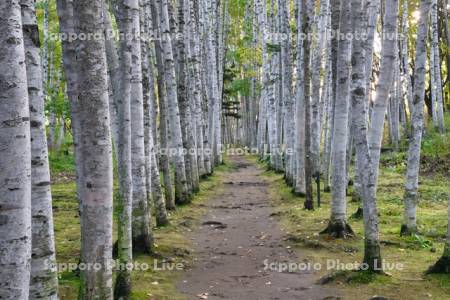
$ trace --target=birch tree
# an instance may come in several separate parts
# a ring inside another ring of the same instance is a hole
[[[57,299],[57,292],[58,284],[55,253],[52,206],[52,199],[50,187],[50,176],[47,145],[45,129],[44,97],[42,83],[42,75],[40,51],[39,37],[34,1],[30,0],[22,0],[20,4],[22,9],[22,19],[26,64],[30,113],[31,157],[31,210],[32,232],[32,253],[30,287],[30,299]]]
[[[180,116],[178,104],[177,87],[174,56],[171,41],[169,21],[169,6],[167,0],[160,0],[160,32],[162,40],[161,44],[164,63],[164,67],[163,74],[164,74],[167,97],[167,105],[168,119],[170,126],[171,133],[170,137],[171,141],[170,150],[176,154],[173,156],[175,167],[175,203],[184,204],[190,202],[190,198],[191,196],[187,186],[185,162],[183,152],[182,133],[180,121]]]
[[[77,174],[80,178],[77,186],[78,194],[80,198],[81,230],[81,262],[89,265],[99,264],[101,268],[87,268],[81,271],[80,299],[112,299],[112,271],[110,262],[112,258],[112,192],[113,188],[112,171],[112,153],[108,99],[107,72],[106,63],[103,12],[103,5],[102,1],[81,0],[74,3],[73,11],[74,15],[75,31],[78,37],[81,33],[99,37],[94,39],[78,40],[76,67],[78,86],[78,98],[79,104],[76,116],[78,118],[79,132],[77,136],[79,147],[75,149],[79,151],[81,174]]]
[[[445,133],[444,114],[443,106],[442,83],[442,79],[441,72],[439,43],[438,24],[438,5],[437,0],[433,0],[431,10],[431,35],[432,40],[430,52],[430,61],[433,62],[431,66],[430,71],[432,74],[431,90],[435,95],[436,104],[433,108],[433,111],[436,116],[438,129],[441,134]]]
[[[332,169],[334,146],[334,142],[335,138],[334,134],[336,98],[337,84],[336,86],[337,78],[337,72],[338,50],[338,38],[336,34],[331,38],[330,45],[331,79],[330,101],[330,121],[329,119],[330,124],[329,143],[327,153],[328,156],[324,159],[325,163],[324,186],[324,191],[328,192],[331,191],[330,180],[332,173]],[[340,0],[330,0],[330,26],[331,31],[335,33],[339,32],[340,12]]]
[[[294,187],[295,195],[302,196],[306,195],[305,170],[305,116],[304,87],[305,89],[304,80],[304,49],[303,45],[304,41],[301,39],[301,35],[303,27],[303,9],[301,0],[296,0],[297,12],[297,27],[298,31],[297,38],[297,46],[296,69],[297,73],[296,84],[296,109],[295,114],[296,138],[295,149],[296,161],[295,165],[296,169],[296,179]]]
[[[209,119],[209,142],[212,147],[214,165],[221,163],[221,114],[221,98],[219,92],[219,82],[217,74],[219,74],[218,67],[217,35],[215,29],[217,19],[215,18],[216,14],[217,0],[203,0],[203,7],[205,19],[204,30],[205,28],[205,35],[204,37],[205,41],[206,63],[203,68],[212,74],[208,79],[209,96],[208,101],[209,109],[208,107]]]
[[[280,34],[284,37],[281,41],[281,92],[281,98],[277,101],[285,101],[281,103],[284,110],[284,118],[283,122],[284,126],[285,144],[287,149],[291,150],[294,148],[295,134],[295,119],[288,113],[294,111],[294,99],[292,93],[292,82],[291,51],[291,34],[289,24],[289,1],[282,1],[279,0],[278,3],[280,30]],[[294,180],[294,168],[293,170],[294,162],[291,151],[285,153],[285,170],[286,178],[291,186]],[[280,172],[282,167],[281,153],[276,153],[277,169]],[[280,124],[277,124],[280,129],[284,127]],[[276,146],[277,152],[281,152],[277,149],[280,146]],[[277,141],[277,144],[281,144],[281,141]]]
[[[401,227],[401,235],[409,235],[417,232],[416,212],[418,197],[419,171],[420,163],[421,145],[424,122],[424,111],[425,75],[426,71],[427,49],[428,22],[431,5],[431,0],[422,0],[420,6],[420,19],[418,24],[415,59],[414,74],[413,103],[411,121],[411,136],[408,151],[408,155],[404,198],[404,222]]]
[[[157,160],[157,150],[155,138],[156,136],[156,127],[157,122],[152,118],[156,118],[156,113],[152,111],[157,101],[155,91],[155,81],[152,62],[154,49],[153,44],[147,39],[143,39],[141,43],[142,55],[142,68],[144,99],[144,116],[146,165],[147,173],[147,187],[148,199],[151,199],[156,211],[156,226],[164,226],[169,223],[164,196],[162,191],[160,175]],[[152,26],[151,9],[150,1],[146,0],[141,1],[140,19],[141,21],[141,34],[151,36],[151,30]]]
[[[153,245],[153,237],[151,231],[150,214],[146,182],[146,178],[147,174],[146,170],[144,119],[144,110],[142,79],[142,62],[140,36],[140,17],[139,10],[140,8],[138,0],[132,0],[126,2],[123,8],[127,10],[126,14],[126,18],[131,24],[130,32],[132,37],[129,44],[132,60],[131,59],[130,94],[130,112],[132,117],[131,122],[131,150],[132,172],[133,196],[133,216],[132,224],[133,250],[151,253]]]
[[[392,1],[388,1],[385,6],[385,12],[383,20],[382,47],[381,56],[381,63],[378,80],[376,88],[376,94],[372,111],[371,122],[371,126],[369,132],[369,142],[372,161],[372,165],[375,178],[378,178],[378,173],[383,134],[385,120],[389,99],[389,94],[393,87],[394,75],[394,70],[393,66],[396,59],[397,30],[398,10],[398,0],[394,0]]]
[[[365,46],[363,41],[359,39],[354,39],[352,49],[352,79],[351,96],[354,116],[353,119],[353,126],[355,134],[356,162],[358,165],[356,169],[362,185],[361,189],[362,191],[364,226],[364,255],[363,262],[368,266],[368,270],[378,272],[382,269],[379,239],[378,220],[378,216],[376,204],[376,187],[373,183],[376,175],[373,171],[368,139],[368,123],[366,118],[368,105],[366,104],[367,92],[365,62]],[[352,22],[355,29],[355,33],[361,33],[367,23],[367,17],[363,9],[362,1],[358,0],[352,0]],[[393,6],[398,5],[398,1],[393,1]]]
[[[31,218],[31,158],[29,105],[27,91],[27,77],[25,61],[24,41],[22,29],[21,10],[18,0],[0,2],[0,41],[1,49],[0,62],[2,69],[0,76],[0,138],[1,142],[0,171],[0,207],[0,298],[9,299],[28,299],[29,295],[30,271],[30,265],[32,245]]]
[[[336,97],[335,101],[333,143],[333,155],[332,196],[331,213],[329,225],[323,232],[338,238],[343,238],[355,234],[347,223],[346,210],[346,189],[347,185],[346,156],[348,129],[349,86],[350,78],[350,61],[351,41],[345,37],[351,30],[350,14],[351,6],[351,2],[342,0],[340,9],[339,33],[341,37],[339,39],[337,53]],[[331,6],[333,10],[336,9],[336,4]]]
[[[116,204],[119,209],[118,240],[118,258],[119,262],[125,264],[132,261],[132,214],[133,196],[132,173],[131,148],[131,113],[130,109],[131,95],[131,84],[130,86],[132,53],[129,39],[121,39],[119,42],[120,65],[116,71],[120,77],[119,81],[120,89],[115,91],[114,103],[117,110],[117,147],[118,175],[119,185],[119,193]],[[131,292],[131,272],[126,268],[118,272],[114,291],[114,295],[117,299],[121,297],[128,298]],[[118,29],[120,34],[128,34],[132,32],[132,24],[130,21],[129,10],[126,6],[125,1],[118,1],[117,15]],[[108,66],[113,65],[109,59]],[[106,10],[104,14],[109,14]],[[115,51],[115,46],[111,52]]]
[[[329,5],[329,0],[321,0],[319,13],[314,24],[314,30],[318,36],[316,42],[316,44],[313,50],[311,64],[311,82],[312,86],[311,99],[311,140],[312,144],[311,151],[311,158],[313,169],[312,175],[314,175],[320,172],[320,153],[321,131],[321,116],[323,108],[321,104],[321,95],[322,97],[326,87],[322,85],[322,96],[321,93],[321,80],[320,76],[324,66],[323,61],[324,53],[324,49],[326,45],[326,40]]]
[[[206,170],[204,160],[204,147],[203,138],[204,134],[203,127],[203,119],[202,104],[203,100],[201,74],[201,63],[200,52],[201,48],[198,27],[196,20],[194,2],[193,0],[185,0],[184,7],[187,12],[184,14],[186,27],[185,44],[190,71],[190,79],[189,81],[193,99],[192,104],[193,109],[192,114],[193,130],[194,128],[197,155],[198,175],[202,176],[206,175]]]
[[[159,116],[160,150],[161,148],[160,163],[161,169],[163,173],[163,178],[164,192],[166,203],[166,207],[169,211],[175,209],[175,198],[172,181],[170,173],[170,169],[169,158],[167,152],[169,140],[169,134],[167,128],[168,124],[167,119],[167,96],[164,81],[165,76],[164,73],[164,66],[163,62],[161,41],[158,39],[154,41],[155,49],[155,55],[157,74],[157,85],[159,105]],[[151,1],[151,23],[155,34],[161,35],[159,28],[159,19],[160,1]]]
[[[81,130],[80,119],[78,116],[79,107],[78,96],[78,83],[76,65],[76,47],[77,41],[74,39],[64,39],[61,41],[62,49],[62,59],[66,82],[66,91],[70,104],[71,124],[74,150],[77,186],[82,186],[83,173],[81,152],[80,147],[80,138]],[[75,25],[73,0],[57,0],[57,10],[59,18],[60,31],[61,35],[70,36],[70,35],[75,36]],[[80,213],[82,208],[81,205],[82,193],[83,189],[77,187],[77,197],[79,204]]]
[[[304,66],[303,64],[304,76],[304,99],[303,99],[305,107],[305,200],[304,205],[305,209],[311,210],[313,209],[312,178],[314,170],[314,165],[312,149],[312,129],[311,120],[312,122],[311,113],[311,66],[310,62],[311,54],[308,38],[303,41],[303,58]],[[313,15],[313,1],[303,0],[302,3],[302,11],[304,12],[303,23],[303,33],[307,36],[310,32]]]
[[[190,101],[188,99],[189,94],[187,89],[188,83],[188,75],[187,52],[185,40],[188,35],[188,29],[185,25],[186,14],[189,14],[188,7],[185,7],[184,0],[181,0],[178,5],[178,33],[184,38],[176,40],[176,45],[178,64],[178,82],[177,86],[178,92],[178,100],[180,111],[180,122],[182,129],[183,148],[186,149],[185,162],[186,177],[189,188],[195,192],[199,190],[199,180],[197,160],[197,156],[195,153],[195,143],[194,128],[192,122]]]
[[[147,74],[143,76],[144,82],[149,81],[143,86],[148,85],[148,96],[144,97],[144,101],[147,101],[146,107],[150,109],[144,110],[147,120],[146,122],[148,126],[146,129],[146,148],[147,172],[148,176],[147,181],[149,181],[147,185],[149,195],[155,208],[156,214],[156,226],[164,226],[170,224],[166,207],[166,203],[162,188],[159,167],[158,169],[157,154],[157,150],[152,133],[154,124],[150,119],[152,118],[151,111],[152,102],[156,101],[156,96],[154,90],[154,81],[152,71],[148,69]],[[170,208],[174,207],[174,203],[170,203]]]
[[[401,64],[403,92],[403,98],[406,98],[406,102],[411,114],[412,104],[412,93],[411,72],[409,62],[409,54],[408,39],[409,25],[408,14],[409,4],[409,0],[403,0],[402,13],[402,38],[400,41]]]

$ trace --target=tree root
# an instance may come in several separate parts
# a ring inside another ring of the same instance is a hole
[[[293,187],[292,192],[294,195],[294,196],[302,198],[305,198],[306,196],[306,194],[305,193],[300,191],[296,191],[295,187],[294,189]]]
[[[153,248],[152,241],[147,237],[143,235],[136,237],[134,237],[132,242],[133,248],[133,254],[152,254],[153,252]]]
[[[327,227],[327,228],[320,232],[320,234],[327,234],[335,238],[343,238],[343,239],[356,236],[354,232],[348,223],[336,222],[338,223],[333,223],[330,221]]]
[[[363,218],[363,211],[362,207],[358,207],[358,208],[351,216],[352,219],[356,219],[359,220]]]
[[[130,299],[131,293],[131,280],[129,272],[125,270],[118,273],[115,286],[114,289],[114,298],[117,299],[121,299],[125,300]]]
[[[426,273],[429,274],[450,274],[450,257],[444,256],[442,256],[435,264],[428,269]]]
[[[406,224],[402,224],[401,227],[400,232],[400,236],[411,236],[418,233],[417,228],[413,228],[413,229],[408,228]]]

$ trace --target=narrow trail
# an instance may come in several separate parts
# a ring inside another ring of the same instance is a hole
[[[295,273],[281,272],[265,269],[264,261],[281,263],[286,262],[299,262],[302,254],[291,249],[284,243],[284,235],[276,221],[271,215],[274,210],[269,198],[269,186],[260,175],[263,171],[250,163],[242,156],[234,156],[229,159],[237,167],[235,171],[225,174],[222,180],[224,185],[223,192],[208,201],[207,206],[207,211],[202,221],[203,225],[194,230],[191,237],[195,244],[194,263],[191,269],[185,271],[177,285],[178,290],[190,299],[234,299],[238,300],[265,299],[336,299],[336,291],[315,285],[316,276],[310,271],[299,271]]]

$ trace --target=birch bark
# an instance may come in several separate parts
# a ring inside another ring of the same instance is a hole
[[[416,212],[418,197],[419,171],[420,161],[421,145],[424,122],[424,111],[425,75],[426,71],[427,49],[428,21],[432,0],[422,0],[420,6],[420,17],[417,34],[415,63],[414,74],[413,103],[411,122],[411,137],[409,145],[406,175],[406,179],[404,197],[405,206],[404,211],[404,222],[401,228],[401,235],[409,235],[417,232]]]
[[[182,131],[180,121],[180,115],[178,103],[177,88],[174,57],[172,47],[169,22],[168,4],[168,0],[162,0],[160,3],[160,32],[162,40],[162,50],[164,62],[164,73],[167,96],[167,103],[168,121],[170,125],[171,135],[171,151],[175,153],[174,157],[175,169],[175,202],[181,204],[189,203],[191,195],[187,185],[186,176],[186,170],[183,152]]]
[[[297,36],[297,48],[296,69],[297,73],[296,90],[296,141],[295,145],[296,165],[296,179],[294,189],[296,195],[301,196],[306,195],[305,176],[305,160],[306,156],[305,145],[305,109],[304,96],[305,92],[304,77],[304,49],[303,45],[304,41],[301,37],[303,26],[303,9],[301,0],[296,0],[297,10],[297,27],[298,31]]]
[[[31,143],[31,203],[32,237],[32,253],[30,287],[30,299],[57,299],[57,292],[58,284],[55,253],[52,206],[52,199],[50,187],[50,176],[45,126],[44,97],[42,85],[42,75],[39,40],[36,38],[39,36],[34,1],[30,0],[21,0],[23,34],[24,40],[30,111]]]
[[[315,175],[320,171],[320,155],[321,133],[321,116],[323,108],[321,105],[321,75],[324,64],[323,65],[324,49],[326,44],[326,40],[329,5],[329,0],[321,0],[319,14],[316,18],[317,19],[314,23],[314,27],[313,32],[316,32],[318,37],[313,51],[311,65],[311,82],[312,86],[311,99],[311,112],[312,110],[311,119],[311,148],[312,174]],[[323,94],[326,88],[323,85],[322,92]]]
[[[109,113],[106,58],[105,51],[104,26],[103,15],[104,7],[101,1],[81,0],[74,3],[73,9],[76,34],[90,34],[100,38],[96,39],[87,39],[78,41],[76,67],[78,83],[78,123],[80,131],[77,136],[82,159],[81,163],[82,177],[78,186],[81,209],[81,262],[92,265],[99,264],[102,268],[89,268],[81,271],[80,299],[91,299],[95,298],[112,299],[112,270],[111,266],[112,252],[112,192],[113,188],[112,167],[112,152]]]
[[[169,211],[175,209],[175,197],[170,171],[169,157],[167,153],[169,140],[167,126],[167,95],[164,80],[165,77],[164,72],[164,65],[162,55],[162,48],[160,40],[157,39],[154,41],[155,45],[155,52],[157,75],[157,85],[159,105],[159,115],[160,151],[161,149],[160,161],[161,169],[163,173],[163,185],[166,202],[166,207]],[[161,37],[161,34],[159,29],[160,19],[159,21],[160,1],[151,1],[151,15],[152,19],[151,22],[153,26],[154,33]]]
[[[432,109],[435,110],[437,121],[437,126],[440,133],[442,134],[445,132],[444,115],[443,105],[442,82],[440,58],[439,42],[438,25],[438,5],[437,0],[433,0],[431,10],[431,28],[432,42],[430,54],[432,57],[433,64],[432,68],[434,80],[432,83],[432,88],[435,92],[436,100],[436,106]]]
[[[330,222],[327,228],[322,232],[340,238],[344,238],[350,235],[353,235],[353,231],[347,223],[346,210],[346,189],[347,185],[346,156],[348,128],[348,117],[350,77],[350,61],[351,41],[344,37],[351,32],[351,25],[350,18],[351,2],[342,0],[341,5],[339,28],[339,33],[342,38],[339,38],[337,53],[336,96],[335,102],[333,142],[333,160],[332,167],[333,171],[332,180],[332,198]],[[332,4],[332,9],[336,7]]]
[[[376,175],[373,171],[372,163],[368,141],[368,123],[366,118],[367,112],[367,91],[365,65],[365,46],[363,41],[356,39],[353,41],[352,58],[352,87],[351,94],[353,109],[353,126],[355,134],[356,161],[358,165],[356,168],[360,178],[363,203],[364,231],[364,256],[363,261],[367,266],[369,271],[376,272],[380,272],[382,268],[379,239],[378,220],[378,214],[376,204],[376,187],[373,183]],[[356,32],[362,33],[367,19],[362,9],[361,0],[352,0],[352,22]]]
[[[31,156],[30,133],[30,116],[27,89],[27,78],[20,4],[18,0],[0,2],[0,64],[2,68],[0,75],[0,138],[2,142],[0,146],[0,170],[0,193],[1,197],[0,204],[0,298],[9,299],[28,299],[29,293],[31,252],[32,248],[31,215]]]
[[[394,76],[394,70],[393,66],[396,59],[396,55],[398,10],[398,0],[394,0],[392,1],[388,1],[385,6],[385,12],[383,20],[383,30],[381,60],[379,76],[376,88],[376,94],[372,111],[371,122],[371,126],[369,132],[369,143],[372,161],[373,172],[376,180],[378,177],[378,172],[385,118],[389,101],[389,94],[392,89]]]

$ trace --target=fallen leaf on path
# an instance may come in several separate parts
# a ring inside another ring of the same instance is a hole
[[[203,294],[198,294],[197,297],[199,297],[201,299],[208,299],[208,297],[209,293],[201,293]]]

